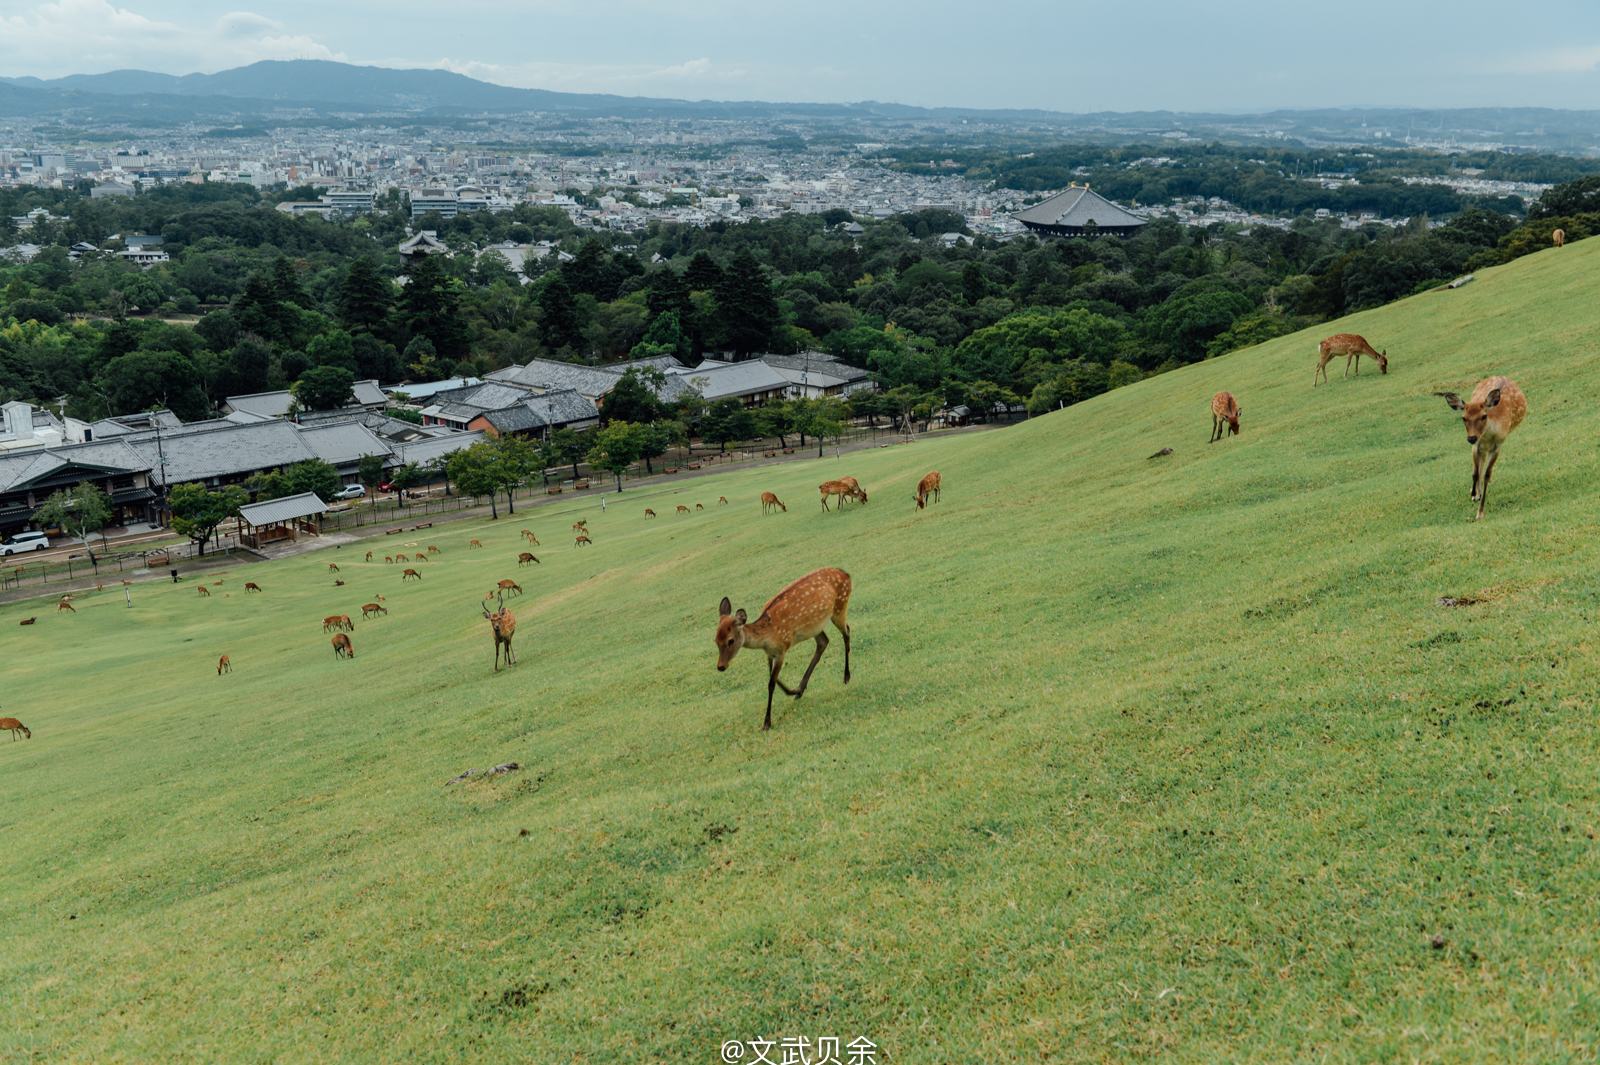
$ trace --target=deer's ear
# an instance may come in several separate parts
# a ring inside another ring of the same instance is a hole
[[[741,608],[735,615],[738,622],[742,627],[747,622],[747,615],[745,610]]]
[[[1485,410],[1491,410],[1498,406],[1501,396],[1501,390],[1497,387],[1489,393],[1486,399]]]
[[[1433,394],[1445,399],[1451,408],[1461,412],[1464,408],[1464,403],[1457,394],[1449,392],[1437,392]]]
[[[719,616],[726,617],[732,613],[731,603],[729,597],[724,597],[721,601],[719,609]]]

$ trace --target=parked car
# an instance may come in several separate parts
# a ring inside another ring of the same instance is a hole
[[[21,532],[0,543],[0,556],[8,556],[22,552],[44,550],[49,546],[47,535],[43,531]]]
[[[335,499],[353,499],[362,497],[366,494],[366,490],[364,486],[359,484],[352,484],[345,487],[335,494]]]
[[[396,486],[391,482],[382,482],[379,486],[379,491],[385,493],[394,491]]]

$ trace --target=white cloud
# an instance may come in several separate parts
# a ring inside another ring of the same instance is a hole
[[[1591,72],[1600,64],[1600,45],[1581,45],[1521,53],[1495,72],[1525,75],[1563,74]]]
[[[292,33],[282,23],[252,12],[232,12],[210,24],[187,26],[154,20],[103,0],[53,0],[0,20],[0,65],[13,75],[32,74],[50,79],[65,71],[87,73],[115,69],[138,68],[176,73],[213,72],[266,59],[346,59],[310,36]]]

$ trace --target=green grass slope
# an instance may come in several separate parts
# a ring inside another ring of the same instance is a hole
[[[443,550],[417,583],[346,548],[235,570],[207,601],[185,583],[87,597],[60,619],[49,602],[0,607],[1,711],[27,721],[33,740],[0,744],[1,1056],[8,1061],[710,1062],[725,1039],[870,1038],[888,1061],[1595,1061],[1597,1052],[1596,657],[1596,493],[1600,240],[1520,259],[1455,292],[1429,294],[1333,324],[1389,349],[1392,370],[1311,388],[1316,336],[1302,334],[1152,380],[1007,430],[708,478],[681,490],[629,490],[602,515],[592,499],[422,534]],[[854,575],[852,681],[841,686],[842,642],[835,639],[802,701],[781,700],[764,734],[762,656],[747,650],[718,675],[711,638],[721,596],[752,611],[799,574],[832,564]],[[1528,394],[1529,416],[1504,450],[1484,522],[1472,523],[1465,432],[1434,390],[1466,391],[1490,373],[1509,374]],[[503,576],[521,580],[516,667],[496,674],[480,596]],[[354,661],[336,661],[319,621],[380,595],[390,615],[356,623]],[[1225,387],[1241,399],[1244,434],[1208,446],[1210,395]],[[822,514],[814,485],[847,472],[869,489],[870,505]],[[909,495],[927,469],[944,472],[944,501],[917,513]],[[459,772],[513,760],[525,770],[444,787]],[[541,538],[541,566],[516,569],[520,527]],[[567,526],[587,516],[595,546],[574,549]],[[761,515],[762,489],[784,497],[788,513]]]

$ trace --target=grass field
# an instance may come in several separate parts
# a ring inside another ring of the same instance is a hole
[[[49,603],[0,607],[6,673],[0,709],[29,723],[32,741],[0,744],[0,1059],[7,1061],[715,1062],[724,1039],[869,1038],[885,1061],[1583,1062],[1600,1057],[1597,663],[1600,567],[1594,472],[1600,435],[1600,239],[1520,259],[1455,292],[1429,294],[1324,327],[1360,332],[1391,353],[1391,370],[1311,388],[1317,337],[1305,333],[1154,379],[1003,431],[725,475],[611,498],[429,529],[442,552],[417,584],[347,548],[236,569],[206,602],[185,582],[88,597],[59,619]],[[711,639],[722,595],[754,613],[786,582],[822,565],[854,576],[852,684],[835,639],[801,702],[781,699],[765,734],[763,656],[747,650],[719,675]],[[1435,390],[1463,392],[1489,373],[1507,373],[1528,394],[1529,416],[1504,449],[1484,521],[1472,523],[1466,434]],[[479,599],[501,577],[520,579],[516,667],[496,674]],[[1243,435],[1208,446],[1210,395],[1226,387],[1242,402]],[[824,515],[814,485],[845,472],[861,479],[871,503]],[[354,661],[335,661],[321,617],[357,614]],[[915,512],[911,487],[930,468],[943,471],[944,501]],[[459,772],[514,760],[524,770],[444,787]],[[542,565],[517,570],[518,529],[533,527]],[[574,549],[567,526],[587,516],[595,546]],[[786,499],[788,513],[761,515],[762,489]],[[378,593],[390,615],[358,619]]]

